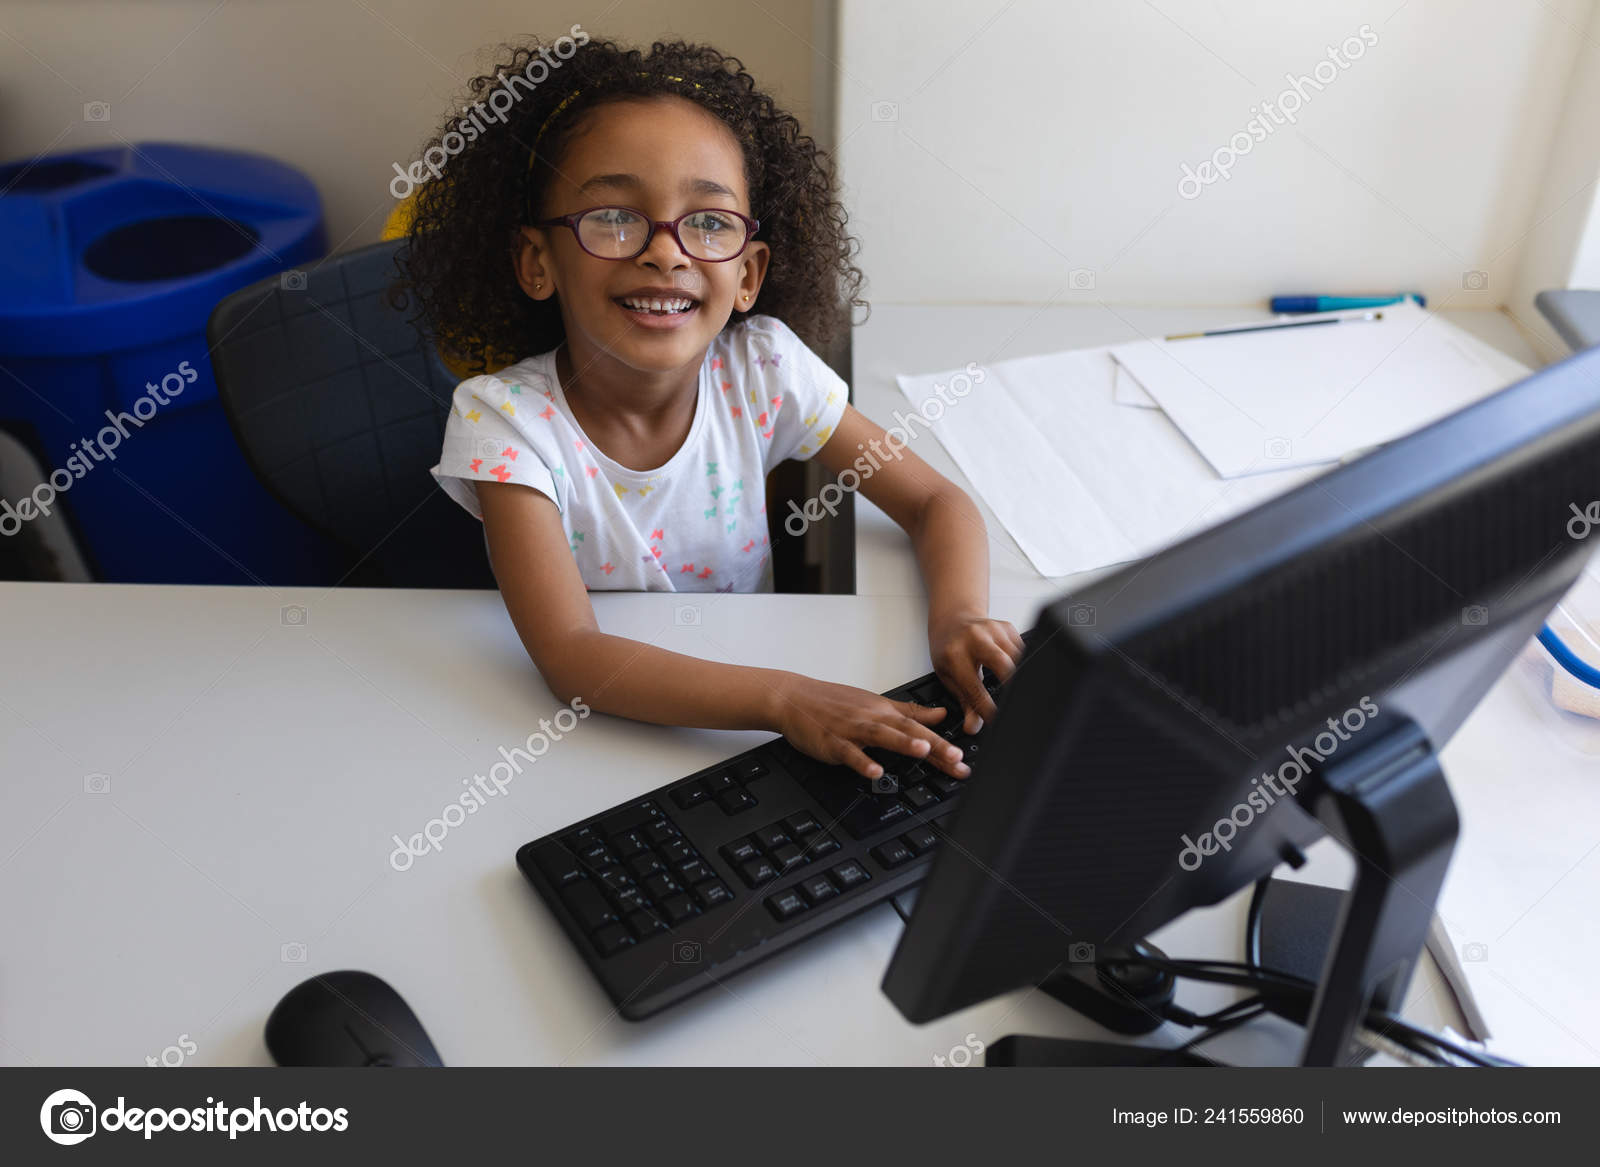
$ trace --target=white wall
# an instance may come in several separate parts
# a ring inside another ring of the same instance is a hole
[[[1532,4],[1490,0],[1299,0],[1295,2],[1044,0],[842,0],[837,135],[873,299],[894,302],[1258,303],[1272,293],[1420,289],[1438,306],[1496,306],[1511,298],[1537,206],[1574,192],[1541,189],[1580,47],[1593,37],[1593,0]],[[1197,167],[1287,87],[1285,74],[1310,75],[1320,60],[1337,75],[1319,92],[1309,87],[1295,124],[1260,131],[1225,179],[1180,197],[1181,164]],[[1342,69],[1327,54],[1366,25],[1377,43],[1352,47]]]
[[[812,0],[510,0],[231,0],[0,0],[0,160],[146,140],[179,141],[265,152],[304,170],[320,188],[335,249],[374,242],[394,202],[388,191],[393,162],[408,165],[470,77],[490,69],[493,44],[532,33],[551,40],[577,22],[590,32],[640,44],[675,36],[706,41],[736,56],[805,125],[812,121],[813,45],[818,39]],[[110,122],[85,121],[84,104],[110,103]]]

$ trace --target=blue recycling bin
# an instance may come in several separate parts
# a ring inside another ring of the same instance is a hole
[[[100,578],[108,582],[316,584],[334,582],[346,557],[332,543],[297,520],[258,483],[237,445],[219,402],[204,334],[215,303],[239,288],[315,260],[327,252],[320,197],[304,174],[265,156],[213,148],[150,143],[59,155],[0,166],[0,425],[36,450],[47,476],[30,495],[0,500],[0,538],[16,534],[22,525],[58,508],[68,513]]]

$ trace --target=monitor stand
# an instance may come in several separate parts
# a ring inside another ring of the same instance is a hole
[[[1356,1065],[1370,1053],[1355,1038],[1368,1011],[1398,1012],[1427,937],[1437,899],[1458,833],[1459,819],[1434,749],[1421,729],[1405,718],[1362,750],[1331,758],[1309,776],[1296,798],[1353,857],[1357,871],[1351,889],[1344,895],[1310,1009],[1289,1007],[1277,1010],[1306,1025],[1306,1037],[1300,1060],[1306,1066]],[[1027,1065],[1149,1065],[1152,1051],[1145,1047],[1107,1047],[1102,1043],[1003,1039],[1006,1043],[1029,1041]],[[1126,1050],[1123,1060],[1114,1060],[1110,1048]],[[1016,1045],[995,1043],[1003,1056]]]

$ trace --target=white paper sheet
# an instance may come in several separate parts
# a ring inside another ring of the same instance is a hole
[[[1381,320],[1173,341],[1147,340],[1112,347],[1113,358],[1161,408],[1219,473],[1229,478],[1299,466],[1333,463],[1353,451],[1384,443],[1424,426],[1528,374],[1524,366],[1410,302],[1383,307]]]
[[[1040,574],[1052,578],[1132,560],[1233,515],[1320,472],[1298,469],[1232,481],[1220,479],[1160,410],[1124,408],[1114,400],[1115,368],[1106,347],[1008,361],[988,367],[985,380],[949,407],[931,429]],[[950,384],[954,373],[898,377],[899,387],[915,408],[934,395],[934,384]]]

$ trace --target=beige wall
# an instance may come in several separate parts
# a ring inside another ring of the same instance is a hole
[[[233,147],[267,153],[308,173],[323,195],[331,243],[336,251],[375,241],[394,200],[387,190],[396,162],[407,166],[470,76],[488,71],[494,45],[529,34],[552,39],[578,23],[588,32],[643,44],[669,36],[705,41],[741,58],[759,81],[816,133],[812,119],[825,116],[830,86],[811,48],[830,34],[827,0],[615,0],[609,3],[500,0],[140,0],[0,0],[0,162],[83,148],[158,140]],[[94,101],[111,105],[108,122],[85,121],[84,106]]]

